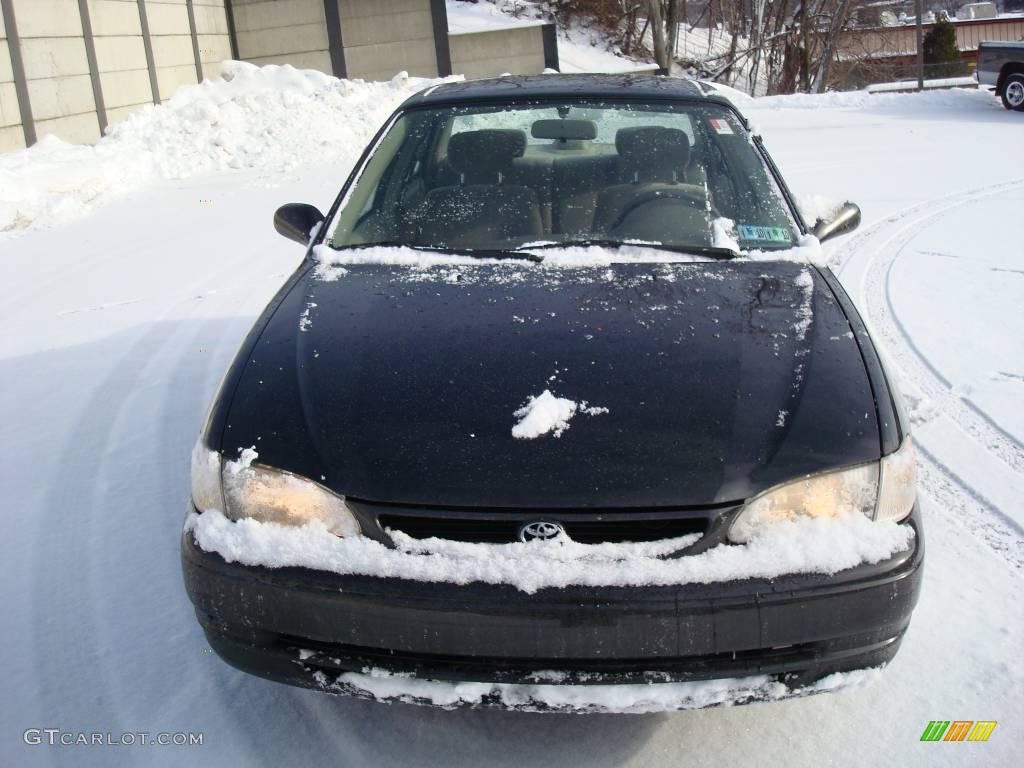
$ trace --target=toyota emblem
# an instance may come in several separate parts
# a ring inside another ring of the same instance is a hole
[[[521,525],[519,532],[519,539],[523,542],[538,541],[549,541],[565,537],[565,532],[563,527],[557,523],[546,521],[536,521]]]

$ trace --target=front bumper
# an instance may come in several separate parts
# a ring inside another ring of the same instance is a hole
[[[232,564],[197,547],[190,532],[183,535],[181,552],[186,587],[213,651],[237,668],[272,680],[326,690],[341,674],[375,669],[432,680],[502,683],[642,683],[693,681],[767,675],[797,690],[831,673],[882,665],[895,655],[919,595],[925,547],[918,510],[905,522],[916,529],[913,547],[884,562],[861,566],[832,575],[804,574],[772,579],[662,587],[569,587],[526,594],[510,586],[484,584],[454,585],[335,574],[300,568],[271,569]]]

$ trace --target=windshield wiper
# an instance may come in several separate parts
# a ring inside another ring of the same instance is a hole
[[[379,247],[403,247],[423,252],[451,255],[461,255],[484,259],[509,260],[526,260],[539,263],[543,261],[543,256],[526,251],[516,250],[481,248],[460,248],[420,245],[402,241],[377,241],[377,242],[354,244],[337,247],[332,247],[335,251],[358,250]]]
[[[710,258],[725,260],[738,257],[740,254],[732,249],[714,246],[690,245],[679,245],[640,241],[630,242],[608,239],[595,238],[591,239],[584,238],[557,242],[553,241],[523,246],[533,250],[539,250],[570,247],[600,247],[617,249],[622,247],[629,246],[654,249],[695,256],[706,256]]]

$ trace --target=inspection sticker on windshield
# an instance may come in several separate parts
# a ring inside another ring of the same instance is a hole
[[[748,225],[741,225],[737,227],[740,239],[750,241],[775,242],[780,242],[789,243],[791,239],[789,231],[783,227],[779,227]]]
[[[733,135],[734,131],[726,120],[719,118],[709,118],[709,122],[712,128],[719,134],[726,134]]]

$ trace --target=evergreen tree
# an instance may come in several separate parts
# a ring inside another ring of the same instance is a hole
[[[954,76],[960,73],[960,55],[957,43],[957,36],[955,27],[944,14],[926,34],[923,40],[923,53],[926,77],[933,78]]]

